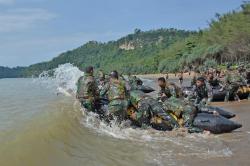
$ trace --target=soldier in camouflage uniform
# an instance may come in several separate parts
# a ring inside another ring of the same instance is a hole
[[[142,92],[137,90],[135,90],[130,92],[130,102],[131,106],[128,112],[128,114],[129,118],[133,120],[137,126],[144,128],[151,126],[156,129],[161,130],[171,130],[174,128],[179,127],[179,126],[176,120],[169,114],[164,110],[163,104]],[[131,107],[133,108],[135,109],[131,109]]]
[[[180,86],[182,86],[184,77],[184,74],[182,70],[178,75]]]
[[[143,128],[148,128],[146,127],[151,126],[158,130],[171,130],[175,128],[183,127],[187,128],[189,133],[198,132],[204,132],[200,129],[192,126],[193,120],[197,113],[197,109],[189,103],[183,101],[183,100],[172,97],[168,100],[162,103],[156,100],[140,91],[131,91],[130,96],[130,100],[132,107],[128,112],[128,116],[134,121],[136,125]]]
[[[213,76],[215,75],[211,72],[209,72],[207,76],[207,83],[212,87],[219,86],[220,84],[220,80]]]
[[[206,85],[205,79],[204,77],[200,77],[198,78],[197,78],[195,86],[193,88],[193,92],[194,92],[193,96],[188,96],[190,97],[188,98],[193,97],[195,98],[195,102],[194,103],[198,108],[203,106],[208,103],[211,99],[212,95],[211,89]]]
[[[179,124],[182,126],[186,126],[186,127],[191,125],[193,120],[197,113],[197,110],[192,104],[188,102],[177,98],[171,97],[170,99],[164,102],[164,106],[165,110],[169,111],[170,112],[175,115],[175,116],[179,121],[180,119]]]
[[[128,78],[128,82],[131,90],[136,90],[138,86],[143,84],[142,80],[139,78],[135,76],[131,76],[129,73]]]
[[[174,83],[173,82],[169,82],[171,83],[168,83],[167,87],[169,88],[171,95],[171,97],[180,98],[182,98],[184,95],[182,89]]]
[[[103,71],[101,70],[99,70],[98,75],[98,80],[97,80],[99,92],[101,92],[104,88],[106,84],[109,80],[105,75]],[[101,98],[106,99],[107,99],[107,95],[106,94],[103,96],[100,95]]]
[[[160,77],[159,79],[158,77],[158,85],[160,88],[160,89],[158,93],[158,99],[163,101],[166,100],[172,96],[171,92],[167,85],[166,81],[164,77]]]
[[[245,81],[243,77],[238,73],[230,73],[228,72],[225,77],[225,85],[224,87],[226,91],[225,101],[228,102],[231,96],[235,99],[234,100],[240,101],[240,99],[238,95],[237,96],[237,92],[240,86],[246,83],[245,82]]]
[[[191,103],[187,101],[180,99],[172,97],[170,99],[164,102],[163,103],[164,109],[168,112],[174,115],[176,118],[180,127],[184,127],[188,129],[188,132],[192,133],[196,132],[195,133],[203,132],[204,131],[198,128],[194,127],[193,126],[193,121],[198,112],[198,109]]]
[[[97,101],[99,98],[99,94],[97,85],[95,79],[93,75],[93,68],[94,67],[90,66],[85,69],[85,73],[84,76],[80,77],[77,83],[77,90],[76,97],[80,102],[83,108],[84,107],[87,111],[91,111],[95,112],[98,108],[96,108],[97,104],[96,106]]]
[[[120,123],[123,119],[124,121],[128,105],[127,98],[127,90],[125,85],[123,81],[119,80],[119,76],[117,71],[113,71],[110,75],[110,80],[105,86],[100,93],[103,97],[106,93],[109,101],[108,109],[111,120],[115,117],[117,118],[117,122]]]

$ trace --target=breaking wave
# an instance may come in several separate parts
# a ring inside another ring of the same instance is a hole
[[[34,79],[35,82],[47,87],[53,90],[57,93],[59,93],[63,94],[67,96],[74,96],[76,92],[76,85],[77,81],[80,77],[84,75],[85,74],[76,67],[69,63],[67,63],[65,64],[59,65],[58,68],[55,69],[51,71],[45,71],[40,74],[38,79]],[[52,77],[51,75],[52,72]]]

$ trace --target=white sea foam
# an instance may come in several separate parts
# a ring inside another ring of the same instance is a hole
[[[67,64],[59,65],[56,69],[49,71],[45,71],[40,74],[38,79],[35,79],[34,81],[55,91],[55,93],[62,94],[68,96],[74,96],[77,89],[76,85],[77,81],[80,77],[84,75],[85,74],[76,67],[69,63],[65,63]],[[53,75],[49,74],[52,73],[53,73]]]

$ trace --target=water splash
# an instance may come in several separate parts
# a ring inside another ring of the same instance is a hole
[[[56,93],[58,94],[62,94],[68,96],[74,96],[74,95],[76,92],[77,87],[76,86],[77,81],[80,77],[84,75],[85,74],[76,67],[69,63],[67,63],[65,64],[59,65],[58,68],[49,71],[45,71],[40,74],[38,79],[34,79],[34,82],[41,84],[41,85],[51,89],[52,90]],[[52,75],[50,74],[53,73]]]
[[[83,72],[81,71],[76,67],[71,64],[68,63],[68,64],[61,65],[57,68],[54,71],[54,78],[56,82],[57,85],[60,85],[57,87],[67,91],[72,91],[74,94],[76,91],[76,82],[78,81],[79,77],[83,76]]]

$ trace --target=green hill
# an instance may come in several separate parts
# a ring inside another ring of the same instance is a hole
[[[76,49],[63,53],[57,57],[48,62],[32,65],[26,69],[28,75],[33,74],[38,74],[42,71],[52,69],[56,67],[60,64],[71,63],[77,66],[81,69],[89,65],[92,65],[96,68],[100,68],[106,71],[114,70],[115,69],[121,72],[142,73],[150,73],[157,72],[159,61],[158,55],[160,51],[166,49],[172,44],[179,40],[181,40],[195,34],[195,32],[186,31],[182,30],[170,29],[165,29],[153,30],[144,32],[136,28],[134,34],[130,34],[116,41],[111,41],[106,43],[102,43],[95,41],[91,41]]]
[[[63,53],[57,57],[48,62],[38,63],[25,68],[12,69],[0,71],[0,78],[6,76],[6,71],[18,77],[25,76],[37,75],[46,70],[50,70],[55,68],[60,64],[71,63],[77,66],[81,69],[89,65],[93,65],[96,69],[102,69],[107,72],[115,69],[123,73],[131,73],[135,74],[167,72],[171,72],[181,70],[188,66],[195,66],[201,68],[215,66],[229,62],[232,63],[238,63],[243,62],[248,63],[250,59],[250,3],[245,1],[242,5],[240,10],[230,12],[224,15],[216,14],[214,19],[209,22],[209,27],[198,32],[173,29],[161,29],[142,32],[140,29],[136,29],[134,33],[115,41],[110,41],[106,43],[91,41],[76,49]]]
[[[24,70],[26,70],[26,68],[24,67],[18,67],[12,68],[4,67],[0,66],[0,79],[3,78],[13,78],[26,77],[25,72],[24,74]]]

